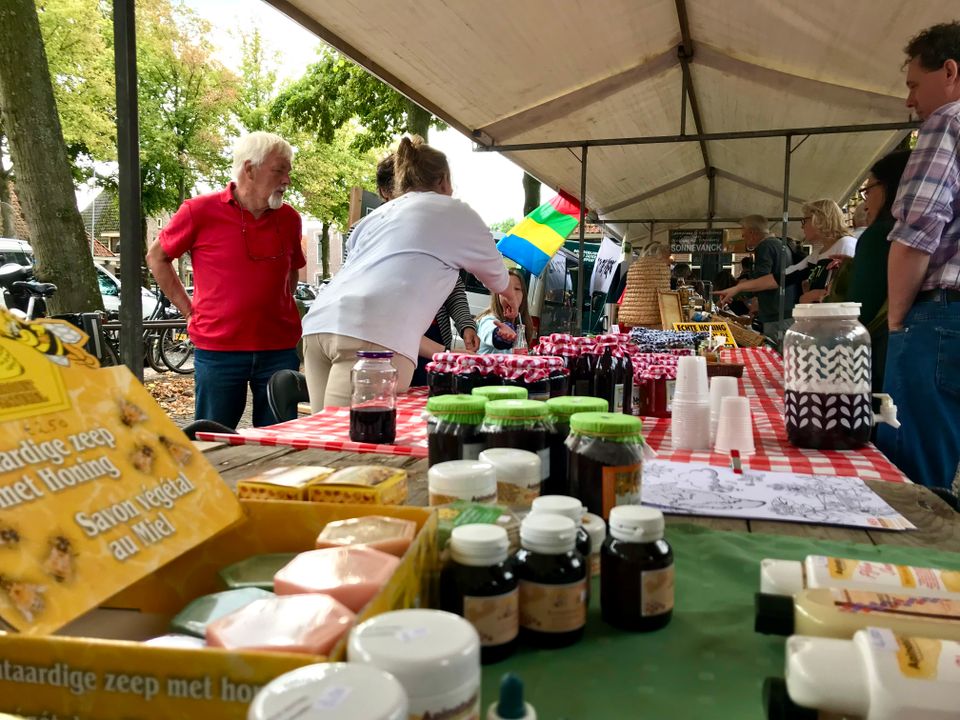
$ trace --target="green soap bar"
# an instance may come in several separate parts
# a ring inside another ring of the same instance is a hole
[[[251,587],[230,590],[203,596],[194,600],[172,619],[170,627],[172,631],[200,637],[205,637],[207,625],[257,600],[270,597],[274,597],[274,593],[258,588]]]
[[[219,575],[227,587],[232,589],[245,588],[260,588],[266,590],[273,590],[273,578],[275,574],[295,557],[297,553],[272,553],[252,556],[219,570]]]

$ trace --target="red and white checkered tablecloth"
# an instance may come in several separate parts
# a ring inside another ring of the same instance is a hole
[[[744,460],[746,467],[761,470],[842,476],[905,483],[906,477],[871,444],[854,451],[821,451],[795,448],[787,439],[783,418],[783,360],[775,351],[763,348],[744,348],[725,351],[724,359],[746,365],[740,386],[742,393],[750,399],[753,417],[756,452]],[[198,433],[198,439],[219,441],[235,444],[283,445],[301,449],[313,448],[325,450],[392,454],[419,457],[427,457],[426,424],[422,418],[427,396],[427,388],[413,388],[397,398],[397,442],[392,445],[361,444],[349,440],[349,408],[326,408],[321,413],[265,428],[243,430],[237,435]],[[644,437],[661,459],[723,466],[730,462],[727,456],[711,452],[672,451],[670,437],[670,420],[666,418],[643,417]]]
[[[427,397],[427,388],[417,387],[397,397],[396,442],[389,445],[352,442],[349,437],[349,408],[327,407],[319,413],[269,427],[240,430],[239,434],[197,433],[197,439],[226,442],[234,445],[250,444],[272,446],[288,446],[297,449],[315,449],[364,453],[374,453],[422,457],[427,457],[426,424],[422,417]]]
[[[796,448],[788,442],[783,417],[783,366],[781,356],[773,350],[762,348],[743,348],[724,351],[724,360],[745,364],[745,369],[740,384],[742,393],[749,398],[753,418],[756,453],[744,459],[744,465],[753,469],[804,474],[817,474],[906,483],[906,476],[871,444],[857,450],[847,451],[823,451]],[[670,418],[644,417],[643,422],[646,441],[658,453],[659,459],[725,466],[729,464],[729,456],[710,452],[676,451],[671,450]]]

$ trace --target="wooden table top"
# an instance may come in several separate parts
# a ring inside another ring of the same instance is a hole
[[[701,525],[716,530],[769,533],[877,545],[893,545],[935,548],[939,550],[960,553],[960,515],[929,490],[919,485],[878,481],[865,481],[873,490],[918,528],[914,531],[866,530],[800,523],[689,516],[667,516],[667,523],[685,523]],[[224,443],[194,443],[232,488],[237,481],[279,466],[302,465],[319,465],[339,467],[374,463],[404,469],[408,472],[409,493],[407,505],[427,506],[427,459],[399,456],[362,454],[316,450],[295,450],[291,448],[253,445],[228,446]]]

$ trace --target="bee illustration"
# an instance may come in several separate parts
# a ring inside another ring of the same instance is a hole
[[[75,575],[75,566],[74,559],[76,555],[73,549],[70,539],[62,535],[57,535],[50,540],[49,547],[49,553],[43,565],[43,570],[60,583],[73,581]]]
[[[191,449],[164,436],[159,436],[159,442],[181,468],[189,463],[193,455],[193,453]]]
[[[128,427],[132,427],[137,424],[144,422],[148,419],[147,414],[137,405],[121,398],[118,402],[120,413],[120,419],[123,424]]]
[[[43,596],[47,589],[46,586],[13,579],[0,574],[0,588],[7,596],[12,605],[19,611],[28,622],[33,622],[35,615],[42,613],[45,607],[45,600]]]
[[[12,527],[6,526],[0,526],[0,547],[7,546],[12,547],[18,545],[21,539],[21,537],[18,531]]]
[[[138,470],[146,474],[151,474],[155,457],[155,452],[153,448],[143,443],[139,443],[135,445],[130,457],[131,464]]]

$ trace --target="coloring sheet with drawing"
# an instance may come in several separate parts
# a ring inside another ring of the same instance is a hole
[[[742,475],[735,474],[731,469],[705,465],[653,460],[644,464],[641,495],[643,504],[658,507],[667,513],[800,522],[895,530],[917,529],[914,525],[890,506],[859,478],[818,475],[805,475],[744,469]]]

